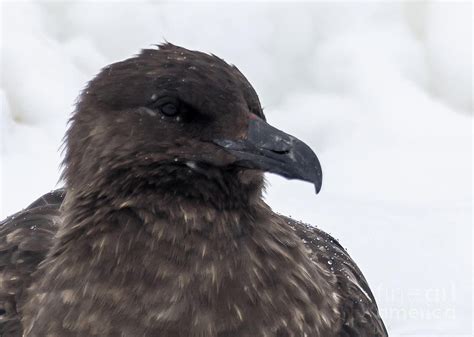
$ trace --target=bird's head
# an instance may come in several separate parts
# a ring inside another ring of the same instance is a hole
[[[188,188],[193,182],[214,180],[223,189],[229,182],[260,187],[262,183],[262,172],[272,172],[290,179],[298,179],[312,182],[319,193],[322,177],[320,165],[316,156],[305,143],[267,124],[256,92],[239,70],[215,56],[189,50],[166,43],[157,49],[143,50],[138,56],[105,67],[89,84],[81,95],[66,137],[65,179],[68,184],[74,186],[103,183],[120,186],[129,183],[131,189],[136,184],[160,185],[171,189]]]

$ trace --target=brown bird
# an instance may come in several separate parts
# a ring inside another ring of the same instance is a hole
[[[312,182],[320,191],[322,176],[317,156],[301,141],[267,124],[256,92],[237,68],[212,55],[165,44],[156,49],[145,49],[137,56],[105,67],[82,92],[65,138],[66,151],[63,174],[66,188],[47,194],[22,211],[4,220],[0,227],[0,337],[285,337],[370,337],[387,336],[373,296],[363,275],[344,249],[329,235],[315,228],[274,213],[262,199],[263,172],[273,172],[288,178]]]

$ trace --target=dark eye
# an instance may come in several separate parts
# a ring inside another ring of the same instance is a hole
[[[167,116],[173,117],[179,114],[179,109],[177,105],[173,103],[166,103],[159,108],[161,112],[162,113]]]
[[[156,111],[157,111],[163,115],[170,117],[175,117],[181,114],[181,109],[182,107],[179,100],[174,97],[165,96],[157,99],[154,94],[152,97],[152,101],[149,106],[151,108]]]

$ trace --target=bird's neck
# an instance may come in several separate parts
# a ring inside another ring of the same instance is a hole
[[[83,233],[107,232],[124,226],[124,220],[137,223],[136,231],[147,231],[160,234],[152,239],[156,241],[168,236],[180,239],[192,232],[218,240],[238,238],[251,230],[255,223],[256,213],[270,210],[261,199],[262,187],[262,177],[250,172],[250,179],[241,173],[229,173],[210,178],[201,174],[189,174],[189,171],[179,170],[171,173],[166,172],[144,179],[140,177],[135,178],[129,174],[125,176],[116,176],[115,180],[107,179],[96,179],[94,183],[73,185],[68,188],[64,210],[65,217],[62,230],[63,236],[69,238],[64,242],[69,242],[71,238],[79,239],[83,237]]]
[[[105,205],[99,201],[108,200],[108,206],[117,207],[117,204],[130,201],[148,207],[160,207],[166,209],[170,204],[183,203],[191,203],[221,210],[238,209],[247,209],[249,205],[257,203],[262,197],[263,184],[263,173],[254,170],[222,169],[211,167],[204,168],[195,163],[191,168],[181,163],[177,164],[168,164],[125,166],[118,161],[117,168],[110,170],[92,170],[88,173],[74,172],[67,171],[66,179],[69,191],[74,191],[74,197],[78,200],[87,200],[89,207],[101,207]]]

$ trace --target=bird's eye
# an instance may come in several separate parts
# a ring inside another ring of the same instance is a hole
[[[179,113],[179,109],[177,105],[172,103],[166,103],[160,107],[160,111],[165,115],[171,117],[177,116]]]
[[[165,116],[170,117],[176,117],[181,114],[182,106],[177,98],[168,96],[164,96],[160,98],[157,98],[156,95],[153,95],[149,104],[149,107]]]

